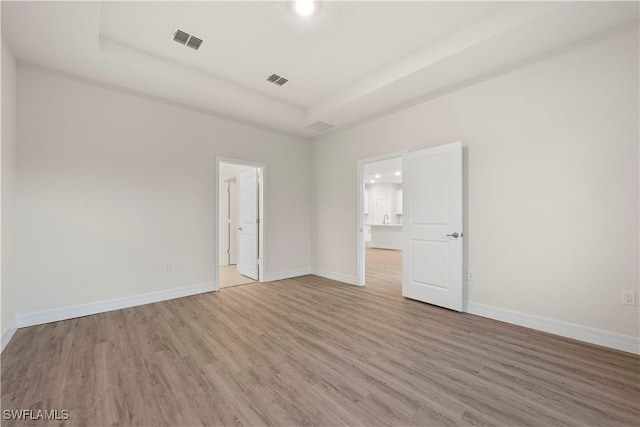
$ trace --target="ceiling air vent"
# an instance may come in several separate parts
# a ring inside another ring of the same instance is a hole
[[[173,38],[173,40],[177,42],[182,44],[186,44],[190,36],[186,33],[180,30],[178,30],[174,33]]]
[[[200,39],[194,36],[191,36],[188,41],[186,45],[196,50],[198,50],[203,41],[203,40]]]
[[[334,127],[335,126],[321,121],[319,121],[312,124],[306,126],[306,128],[314,130],[318,132],[323,132],[330,129]]]
[[[276,74],[271,74],[266,80],[279,86],[282,86],[289,81],[287,79]]]
[[[173,35],[173,40],[179,43],[187,46],[196,50],[198,50],[203,42],[203,40],[197,37],[191,35],[185,32],[180,30],[176,30],[176,31]]]

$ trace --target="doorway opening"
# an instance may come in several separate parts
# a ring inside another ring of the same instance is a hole
[[[264,281],[264,230],[265,224],[264,205],[265,165],[230,159],[217,159],[218,186],[216,234],[217,238],[216,280],[217,288],[221,289]]]
[[[401,270],[398,274],[402,296],[456,311],[463,311],[464,299],[463,186],[463,161],[462,142],[458,142],[434,146],[400,154],[392,154],[358,161],[358,168],[358,284],[365,285],[365,280],[376,279],[377,283],[394,282],[392,276],[369,274],[365,246],[367,224],[371,227],[369,248],[401,249]],[[402,192],[396,192],[396,204],[402,206],[399,212],[391,207],[394,198],[387,196],[380,197],[380,192],[367,187],[367,182],[372,185],[382,180],[384,161],[401,157],[402,169],[398,175],[403,175]],[[399,246],[394,238],[392,229],[398,227]],[[393,265],[382,266],[382,273],[388,274]]]
[[[364,286],[368,279],[387,286],[391,286],[401,290],[402,280],[402,265],[403,169],[402,153],[391,153],[389,154],[365,159],[358,161],[358,195],[359,199],[358,218],[358,252],[357,256],[358,268],[358,285]]]

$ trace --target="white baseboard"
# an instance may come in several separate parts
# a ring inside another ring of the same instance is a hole
[[[1,341],[1,345],[0,352],[2,352],[5,348],[16,332],[17,330],[17,319],[18,318],[14,317],[11,322],[9,326],[2,332]]]
[[[315,268],[311,268],[311,274],[312,274],[333,280],[338,281],[352,285],[361,286],[357,284],[357,277],[334,272],[327,270],[317,268],[313,267]]]
[[[264,282],[270,282],[274,281],[287,279],[311,274],[311,268],[303,268],[301,269],[291,270],[287,271],[272,273],[265,274]]]
[[[197,285],[175,288],[167,290],[94,302],[40,311],[21,314],[17,316],[17,327],[21,328],[31,326],[63,320],[95,314],[152,303],[203,293],[216,291],[215,283],[206,283]]]
[[[543,317],[519,312],[472,302],[468,302],[467,312],[472,314],[517,325],[574,339],[615,349],[636,354],[640,354],[640,338],[607,331],[572,323]]]

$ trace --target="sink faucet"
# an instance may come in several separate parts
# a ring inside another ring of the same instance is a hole
[[[388,225],[390,222],[389,217],[386,213],[383,218],[383,225]]]

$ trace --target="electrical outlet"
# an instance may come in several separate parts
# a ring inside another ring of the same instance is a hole
[[[635,307],[636,303],[635,291],[627,290],[622,290],[621,293],[621,303],[624,305],[631,305]]]
[[[172,272],[176,269],[175,268],[174,264],[168,263],[167,266],[167,272]]]
[[[473,281],[474,280],[474,276],[472,271],[470,270],[468,270],[468,279],[469,281]]]

